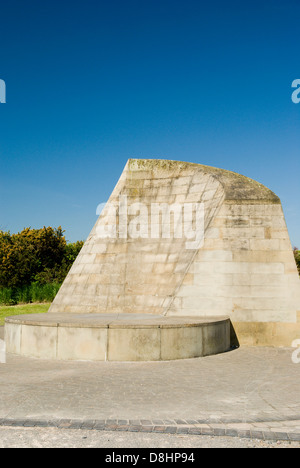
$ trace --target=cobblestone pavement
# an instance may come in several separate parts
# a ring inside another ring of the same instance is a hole
[[[293,349],[271,348],[240,348],[227,353],[203,358],[175,361],[133,363],[101,362],[71,362],[40,360],[11,355],[7,355],[6,364],[0,364],[0,425],[12,430],[23,427],[41,429],[52,427],[58,430],[92,430],[96,432],[132,433],[172,436],[230,436],[267,441],[300,441],[300,365],[292,362]]]
[[[226,448],[300,448],[300,442],[294,442],[250,439],[234,437],[223,437],[188,435],[156,434],[152,433],[115,432],[87,430],[70,430],[54,428],[22,428],[0,427],[0,448],[88,448],[131,449],[157,449],[171,449]],[[122,453],[124,450],[117,450],[116,453]]]

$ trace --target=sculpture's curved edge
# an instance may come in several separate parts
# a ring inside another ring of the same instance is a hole
[[[280,198],[268,188],[255,180],[234,172],[224,169],[217,168],[196,163],[185,162],[176,160],[150,159],[132,159],[134,158],[128,160],[125,168],[130,171],[135,171],[152,170],[155,175],[159,173],[163,176],[163,173],[169,174],[171,170],[176,173],[185,169],[188,170],[201,170],[205,173],[213,176],[221,183],[224,188],[226,201],[247,201],[248,204],[250,199],[254,204],[263,200],[267,203],[274,204],[280,204]]]

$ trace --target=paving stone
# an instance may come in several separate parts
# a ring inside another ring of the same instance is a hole
[[[213,427],[213,434],[216,436],[225,436],[226,432],[226,429],[222,428],[219,428]]]
[[[128,430],[128,431],[133,432],[138,432],[142,431],[142,426],[140,425],[130,425],[129,423]]]
[[[186,427],[182,426],[178,426],[177,429],[177,434],[188,434],[189,432],[189,428],[187,425]]]
[[[15,427],[50,427],[81,428],[88,427],[92,430],[110,431],[171,433],[183,434],[208,432],[213,436],[224,434],[239,437],[275,440],[300,440],[300,404],[299,399],[300,373],[297,366],[291,360],[292,349],[250,348],[240,348],[232,352],[202,359],[154,363],[115,363],[51,362],[9,355],[6,364],[0,366],[1,388],[0,415],[0,426]],[[221,379],[223,386],[216,386],[216,379]],[[36,415],[29,419],[28,414]]]
[[[162,425],[164,426],[153,426],[153,432],[158,433],[164,433],[166,430],[166,426]]]
[[[177,427],[173,426],[167,426],[166,425],[165,430],[164,432],[166,433],[173,434],[177,433]]]

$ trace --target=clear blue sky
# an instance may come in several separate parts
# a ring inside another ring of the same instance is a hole
[[[1,4],[0,53],[0,79],[5,80],[7,88],[7,103],[0,106],[0,228],[16,233],[25,227],[62,226],[69,241],[85,239],[96,221],[96,206],[107,200],[128,158],[161,158],[189,161],[228,169],[258,180],[273,190],[282,200],[292,243],[300,247],[300,178],[300,106],[291,102],[292,81],[300,78],[299,52],[300,38],[300,0],[247,0],[243,1],[147,0],[10,0]]]

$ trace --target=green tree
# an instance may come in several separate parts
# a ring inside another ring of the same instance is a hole
[[[35,279],[39,284],[58,283],[62,283],[67,275],[69,271],[81,249],[84,243],[83,241],[78,241],[75,243],[66,244],[63,255],[59,264],[57,264],[53,267],[47,267],[43,269],[43,271],[39,272],[35,275]]]
[[[67,244],[61,228],[45,227],[41,229],[33,229],[27,228],[16,234],[0,231],[0,286],[5,287],[19,287],[30,284],[36,280],[36,275],[46,270],[50,270],[60,266],[64,258]]]
[[[295,259],[297,266],[299,274],[300,274],[300,250],[299,252],[298,248],[294,248],[294,253]]]

